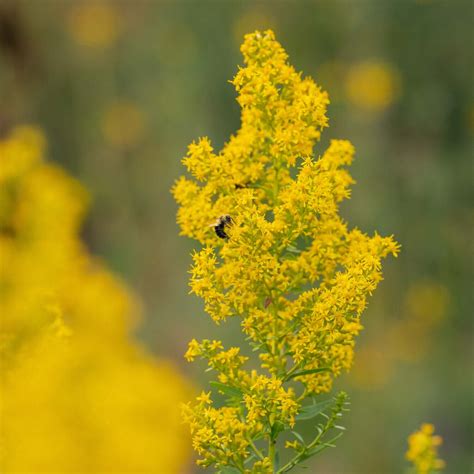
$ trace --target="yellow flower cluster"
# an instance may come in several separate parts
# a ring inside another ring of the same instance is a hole
[[[212,401],[209,394],[203,393],[197,399],[199,403],[193,406],[186,405],[184,409],[184,418],[190,424],[193,437],[193,444],[196,451],[205,457],[198,463],[206,466],[226,459],[231,466],[233,462],[240,467],[239,460],[248,457],[251,440],[265,431],[265,426],[269,420],[272,426],[279,424],[293,426],[299,406],[292,388],[285,390],[281,379],[274,376],[270,377],[260,375],[254,370],[248,372],[241,369],[249,357],[240,356],[240,348],[234,347],[225,351],[220,341],[204,340],[200,343],[193,339],[185,356],[190,362],[198,356],[207,359],[210,367],[218,373],[219,382],[214,385],[226,395],[235,396],[241,399],[246,412],[246,419],[242,422],[240,410],[235,407],[211,408]],[[227,438],[230,444],[223,450],[223,444]]]
[[[438,458],[437,447],[442,444],[442,439],[440,436],[434,435],[434,426],[431,424],[425,423],[421,425],[420,430],[411,434],[408,438],[409,447],[406,456],[407,460],[411,461],[413,464],[417,474],[428,474],[441,471],[445,466],[445,462]]]
[[[398,254],[398,245],[389,237],[369,236],[356,229],[350,230],[338,214],[338,203],[350,196],[351,177],[345,168],[352,163],[354,148],[347,140],[334,140],[318,160],[313,158],[313,148],[328,123],[326,112],[329,97],[309,78],[305,78],[288,63],[286,52],[276,40],[272,31],[247,34],[241,49],[246,66],[239,70],[233,81],[242,110],[241,127],[219,153],[215,153],[209,139],[203,138],[191,145],[183,162],[194,179],[182,177],[174,184],[173,193],[180,206],[177,219],[183,234],[198,240],[204,247],[193,254],[191,291],[204,299],[206,310],[217,324],[233,316],[241,318],[242,328],[268,375],[257,375],[242,368],[247,359],[239,356],[236,347],[225,352],[219,341],[191,342],[186,358],[203,357],[219,375],[221,393],[235,389],[233,400],[240,398],[240,418],[247,430],[256,422],[263,425],[261,434],[270,440],[269,457],[273,467],[273,444],[280,428],[290,428],[305,396],[330,391],[334,377],[352,365],[354,338],[361,329],[360,316],[367,304],[367,299],[381,279],[381,259],[388,254]],[[218,449],[223,429],[209,422],[203,404],[187,410],[187,421],[191,424],[194,440],[205,464],[240,466]],[[216,436],[214,444],[201,444],[200,428],[210,429]],[[294,389],[284,385],[296,381],[303,383],[304,393],[298,397]],[[249,432],[242,432],[242,439],[248,441]],[[241,455],[249,449],[243,441]],[[239,418],[234,406],[231,416]]]
[[[0,389],[0,471],[5,472],[132,472],[181,473],[188,455],[186,437],[181,427],[180,412],[175,400],[184,399],[190,391],[186,383],[169,362],[155,359],[128,338],[130,331],[139,314],[139,304],[122,283],[86,251],[78,236],[87,201],[86,191],[59,168],[42,160],[46,141],[37,129],[21,126],[0,142],[0,358],[2,375]]]

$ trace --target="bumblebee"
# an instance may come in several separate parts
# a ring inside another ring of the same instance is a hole
[[[233,222],[231,217],[228,215],[223,215],[218,218],[216,222],[212,225],[217,236],[222,239],[229,239],[228,235],[225,231],[226,226],[230,226]]]

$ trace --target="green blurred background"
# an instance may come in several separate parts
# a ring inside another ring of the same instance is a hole
[[[82,181],[92,193],[93,205],[83,233],[88,245],[136,290],[143,300],[146,315],[136,334],[152,351],[172,359],[198,384],[205,384],[202,365],[185,365],[182,355],[190,338],[210,337],[239,342],[237,323],[216,327],[203,312],[201,300],[188,295],[187,279],[193,242],[180,236],[175,220],[176,206],[168,190],[183,171],[180,161],[189,143],[201,135],[209,136],[218,150],[239,125],[239,109],[229,82],[242,60],[238,49],[245,33],[272,27],[296,68],[311,76],[331,94],[330,125],[315,153],[320,154],[330,138],[350,138],[358,152],[352,172],[357,181],[352,199],[343,205],[342,213],[349,223],[368,232],[393,233],[402,245],[401,257],[385,262],[385,276],[364,317],[366,329],[358,342],[354,370],[336,382],[352,396],[352,410],[345,420],[348,431],[337,447],[322,454],[308,472],[331,473],[401,473],[405,468],[406,437],[424,421],[433,422],[445,441],[440,451],[450,473],[471,473],[473,360],[472,317],[472,198],[474,114],[473,77],[473,38],[474,2],[470,0],[386,0],[253,2],[235,1],[184,1],[0,0],[0,134],[17,124],[32,123],[43,128],[49,141],[49,157]]]

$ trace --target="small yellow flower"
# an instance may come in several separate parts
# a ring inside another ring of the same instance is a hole
[[[185,358],[190,362],[194,360],[196,356],[200,355],[201,352],[199,343],[194,339],[189,343],[187,353],[186,351]]]
[[[298,450],[301,446],[299,442],[297,441],[286,441],[285,443],[285,447],[289,449],[291,449]]]
[[[212,401],[210,397],[211,393],[210,392],[206,393],[207,392],[201,392],[201,395],[197,397],[196,398],[197,401],[202,403],[205,404],[211,404],[212,402]]]

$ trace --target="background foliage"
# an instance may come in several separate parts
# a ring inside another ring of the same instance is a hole
[[[366,329],[358,343],[354,371],[337,383],[351,394],[352,410],[347,419],[348,433],[339,443],[337,455],[329,450],[317,460],[320,472],[401,472],[407,434],[428,419],[445,439],[441,452],[450,473],[469,472],[470,461],[472,378],[471,299],[472,251],[471,160],[474,117],[472,37],[473,5],[469,0],[383,0],[268,2],[119,1],[1,0],[0,7],[0,129],[3,134],[17,123],[34,123],[44,128],[50,144],[49,155],[93,191],[94,202],[84,236],[93,252],[101,256],[136,289],[144,301],[147,317],[138,335],[156,354],[169,356],[181,364],[188,339],[210,337],[216,331],[196,297],[187,296],[190,241],[177,237],[176,208],[168,189],[179,174],[187,144],[201,135],[209,135],[218,150],[232,131],[238,128],[239,112],[230,80],[241,62],[238,47],[245,32],[272,27],[297,68],[310,75],[330,93],[330,128],[316,152],[324,150],[330,138],[349,138],[358,150],[352,172],[357,182],[351,200],[343,206],[344,217],[367,232],[394,233],[403,247],[401,257],[386,264],[385,279],[366,312]],[[231,324],[219,329],[229,343],[239,331]],[[198,378],[201,368],[187,365],[184,370]]]

